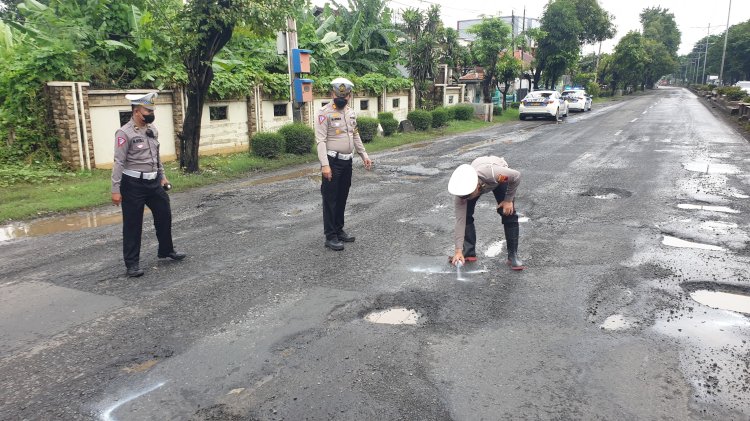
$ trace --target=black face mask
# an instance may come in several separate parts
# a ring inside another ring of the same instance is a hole
[[[348,102],[346,98],[338,98],[338,97],[333,99],[335,105],[337,109],[342,109],[346,106]]]
[[[153,114],[146,115],[142,115],[143,119],[144,119],[145,123],[149,124],[153,123],[155,119],[155,115],[152,113]]]

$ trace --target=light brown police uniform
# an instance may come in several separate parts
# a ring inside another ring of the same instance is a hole
[[[322,167],[329,165],[327,152],[331,151],[342,154],[351,154],[355,150],[363,160],[369,159],[357,128],[356,113],[349,106],[345,106],[343,110],[338,110],[332,102],[322,107],[316,114],[315,134],[316,138],[318,158]]]
[[[494,156],[477,157],[470,165],[477,171],[480,185],[480,195],[494,190],[499,184],[497,180],[498,175],[502,175],[508,178],[508,186],[504,201],[513,201],[520,181],[520,172],[509,168],[507,162],[502,158]],[[455,196],[454,202],[455,208],[455,219],[454,238],[456,250],[460,250],[464,244],[464,237],[466,228],[467,212],[467,204],[468,200]]]

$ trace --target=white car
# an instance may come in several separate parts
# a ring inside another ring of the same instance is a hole
[[[519,109],[519,116],[520,120],[524,120],[528,117],[545,117],[557,120],[564,116],[568,115],[568,102],[562,98],[558,91],[541,90],[528,93],[521,102]]]
[[[733,85],[739,87],[746,92],[746,94],[750,95],[750,81],[740,81]]]
[[[583,111],[583,112],[591,110],[592,100],[591,96],[587,95],[585,90],[575,89],[573,90],[567,90],[562,92],[562,97],[568,100],[569,110]]]

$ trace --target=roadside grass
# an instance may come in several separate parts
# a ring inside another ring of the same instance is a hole
[[[111,170],[103,169],[75,172],[66,172],[56,168],[19,166],[0,173],[0,222],[38,217],[89,208],[106,204],[111,202],[110,187]],[[285,154],[276,159],[261,158],[248,153],[238,153],[227,155],[202,156],[200,160],[201,171],[195,175],[180,172],[178,161],[165,162],[165,171],[176,192],[229,180],[257,172],[264,172],[301,164],[317,162],[317,155],[313,153],[302,155]],[[490,123],[477,120],[463,121],[449,121],[448,126],[423,132],[397,133],[389,137],[378,137],[365,145],[369,154],[411,143],[426,141],[443,136],[473,131],[518,118],[518,110],[508,109]],[[21,178],[16,177],[18,173],[26,174]]]

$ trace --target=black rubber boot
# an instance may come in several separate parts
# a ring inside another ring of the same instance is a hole
[[[504,224],[504,230],[507,244],[508,254],[508,258],[507,263],[510,268],[518,271],[523,270],[526,268],[518,257],[518,251],[519,235],[520,229],[518,223],[513,223],[509,224]]]

